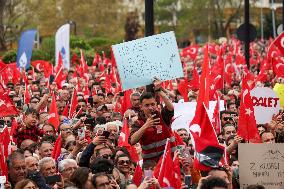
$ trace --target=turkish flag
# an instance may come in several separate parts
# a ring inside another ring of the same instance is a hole
[[[87,84],[86,86],[85,84],[84,91],[84,99],[87,100],[89,99],[87,98],[89,98],[91,94],[89,89]]]
[[[124,115],[125,111],[129,108],[131,107],[130,94],[131,96],[132,91],[133,90],[129,89],[125,91],[124,90],[124,95],[122,100],[121,109],[121,115]]]
[[[77,61],[77,55],[75,54],[73,54],[71,60],[72,64],[75,65]]]
[[[196,68],[196,66],[194,66],[192,73],[192,78],[191,82],[190,80],[188,84],[190,89],[199,89],[200,82],[199,81],[199,76],[198,72]]]
[[[93,60],[93,66],[97,66],[98,64],[102,62],[102,60],[99,54],[100,53],[96,53]]]
[[[176,181],[174,169],[174,164],[173,160],[171,156],[171,148],[170,143],[168,138],[167,142],[163,156],[160,159],[154,171],[154,176],[159,179],[158,180],[159,184],[160,184],[161,188],[177,188],[176,185],[177,184]]]
[[[66,80],[66,74],[64,77],[63,72],[63,66],[61,66],[61,67],[58,71],[55,77],[54,81],[57,85],[58,89],[61,89],[62,87],[63,82]]]
[[[282,57],[278,56],[280,57],[273,58],[272,60],[273,70],[276,76],[279,77],[284,77],[284,63],[282,59]]]
[[[80,65],[82,69],[82,72],[80,76],[83,77],[84,77],[84,74],[88,72],[88,66],[84,58],[84,55],[82,50],[80,50],[81,56],[80,61]]]
[[[213,114],[212,124],[215,130],[216,134],[222,133],[221,132],[221,127],[220,112],[220,98],[217,92],[215,92],[215,97],[217,100],[217,101]]]
[[[11,152],[9,145],[10,143],[10,135],[8,129],[8,128],[6,125],[2,131],[1,135],[1,139],[0,140],[3,145],[3,154],[6,159]]]
[[[68,117],[69,108],[69,104],[69,103],[65,105],[67,106],[65,106],[63,111],[62,114],[63,116]]]
[[[215,90],[219,89],[223,89],[224,87],[224,61],[222,57],[222,54],[219,54],[217,58],[217,62],[213,65],[211,69],[210,80],[210,86],[211,92],[213,89],[213,95],[215,91]]]
[[[1,71],[7,67],[7,66],[1,59],[0,62],[0,72],[3,72]]]
[[[56,130],[58,129],[60,123],[59,121],[59,117],[56,103],[56,99],[54,94],[52,94],[52,99],[51,104],[49,110],[48,123],[53,125]]]
[[[219,45],[212,43],[214,44],[208,44],[208,50],[210,54],[218,55],[217,54],[219,53],[220,49]]]
[[[26,84],[25,85],[24,99],[24,103],[26,104],[30,103],[30,101],[31,97],[28,89],[28,85]]]
[[[0,142],[0,165],[1,175],[5,176],[6,177],[6,181],[8,181],[8,169],[7,165],[5,161],[6,159],[3,152],[4,151],[4,147],[1,141]],[[2,137],[0,135],[0,137],[1,139]],[[1,135],[1,132],[0,134]]]
[[[192,45],[190,46],[189,46],[185,48],[182,50],[181,55],[183,57],[189,57],[194,61],[196,58],[198,54],[198,52],[199,46],[197,45]]]
[[[49,77],[52,73],[52,68],[51,64],[47,61],[41,60],[36,60],[32,62],[31,61],[31,65],[35,68],[36,68],[37,71],[42,72],[43,70],[45,78],[49,78]]]
[[[215,168],[219,166],[220,161],[223,156],[224,151],[224,147],[219,145],[219,143],[215,132],[208,115],[204,104],[202,104],[200,108],[198,108],[192,121],[190,124],[189,128],[192,140],[192,143],[195,149],[195,154],[194,165],[197,169],[201,170],[206,171],[210,170],[211,168]]]
[[[55,73],[58,73],[61,68],[62,66],[63,68],[63,65],[62,56],[60,52],[59,53],[58,58],[58,62],[56,67],[55,68]]]
[[[258,130],[256,126],[256,122],[254,114],[254,109],[252,100],[250,94],[250,87],[248,86],[247,79],[243,77],[242,84],[242,92],[241,92],[239,116],[238,127],[237,134],[241,137],[247,141],[254,142],[260,142],[260,138]]]
[[[112,92],[111,87],[112,89],[110,78],[108,74],[103,75],[105,76],[105,80],[104,87],[106,91],[106,93]]]
[[[11,125],[10,136],[14,136],[15,132],[18,127],[18,123],[16,119],[14,118],[13,117]],[[17,141],[14,139],[13,137],[13,141]]]
[[[209,59],[208,50],[208,46],[207,44],[204,48],[204,57],[202,67],[202,72],[200,80],[200,88],[198,97],[197,102],[197,106],[196,111],[198,111],[198,108],[204,103],[207,109],[209,106],[209,100],[210,84],[210,80]]]
[[[129,127],[126,119],[124,119],[123,124],[122,131],[121,129],[120,135],[118,141],[118,147],[122,147],[122,146],[130,144],[128,142],[129,132],[130,134],[129,129]]]
[[[174,169],[174,174],[176,181],[176,188],[179,189],[181,188],[181,183],[182,185],[181,181],[181,177],[180,166],[181,168],[180,163],[179,156],[176,156],[176,157],[173,162],[174,167],[173,171]]]
[[[8,95],[8,91],[7,93],[1,83],[0,86],[0,117],[14,116],[19,114],[18,110],[17,109],[12,101]]]
[[[61,136],[60,134],[56,140],[52,153],[52,158],[56,160],[57,160],[57,159],[60,155],[61,154],[61,150],[62,142]]]
[[[189,87],[188,80],[186,77],[178,84],[178,89],[179,93],[183,96],[184,102],[188,102],[189,101],[188,96],[188,91]]]
[[[280,57],[281,55],[281,53],[277,47],[272,43],[269,47],[268,50],[267,55],[267,59],[270,63],[274,58]]]
[[[21,73],[16,64],[17,63],[10,63],[5,67],[1,69],[3,70],[0,70],[0,74],[2,75],[2,79],[3,79],[5,84],[12,81],[14,85],[15,84],[16,84],[20,82],[21,77]]]
[[[71,98],[71,102],[69,112],[69,118],[74,118],[72,117],[76,114],[76,110],[78,105],[77,94],[77,90],[75,89],[74,88],[73,93]]]
[[[138,164],[135,169],[133,177],[133,179],[132,179],[134,183],[136,186],[140,186],[141,182],[143,178],[143,174],[142,169],[139,164]]]
[[[283,57],[284,53],[284,32],[283,32],[274,40],[273,44],[278,48],[282,55]]]
[[[139,158],[136,150],[135,147],[130,145],[128,141],[130,131],[129,130],[128,121],[125,119],[124,118],[123,125],[118,141],[118,146],[121,147],[125,147],[128,151],[132,160],[132,161],[137,162],[139,161]]]

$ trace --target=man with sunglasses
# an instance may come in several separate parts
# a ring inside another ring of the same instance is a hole
[[[131,168],[130,170],[131,162],[129,156],[125,154],[120,154],[122,155],[119,155],[115,161],[115,165],[116,167],[119,171],[121,175],[121,184],[125,184],[131,179],[130,176],[130,172]]]
[[[220,115],[221,119],[221,123],[222,127],[226,124],[233,124],[234,122],[232,115],[231,117],[231,112],[227,111],[221,111]]]

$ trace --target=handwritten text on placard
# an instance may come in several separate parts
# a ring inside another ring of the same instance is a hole
[[[245,188],[247,185],[254,184],[258,184],[262,185],[266,188],[273,189],[280,189],[284,187],[284,151],[283,144],[239,144],[239,148],[240,178],[241,188]]]
[[[167,80],[174,79],[179,77],[183,77],[182,67],[176,41],[175,36],[173,32],[168,32],[166,33],[160,34],[136,40],[115,45],[112,46],[113,51],[117,65],[122,85],[123,90],[126,90],[130,88],[134,88],[147,85],[152,83],[155,76],[162,80]]]

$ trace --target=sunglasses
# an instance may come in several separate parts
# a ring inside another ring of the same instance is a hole
[[[130,163],[130,161],[128,160],[122,160],[118,161],[119,166],[120,165],[125,165],[123,164],[129,165]]]
[[[105,159],[111,159],[112,157],[113,156],[109,154],[105,154],[105,155],[100,156]]]
[[[231,117],[224,117],[224,119],[223,117],[224,121],[233,120],[233,118]]]

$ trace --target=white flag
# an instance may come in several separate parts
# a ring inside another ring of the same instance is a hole
[[[70,51],[69,47],[70,35],[70,25],[68,24],[66,24],[62,26],[57,30],[55,38],[55,49],[56,65],[58,64],[59,54],[59,52],[61,52],[63,64],[63,67],[69,69],[70,67]]]

